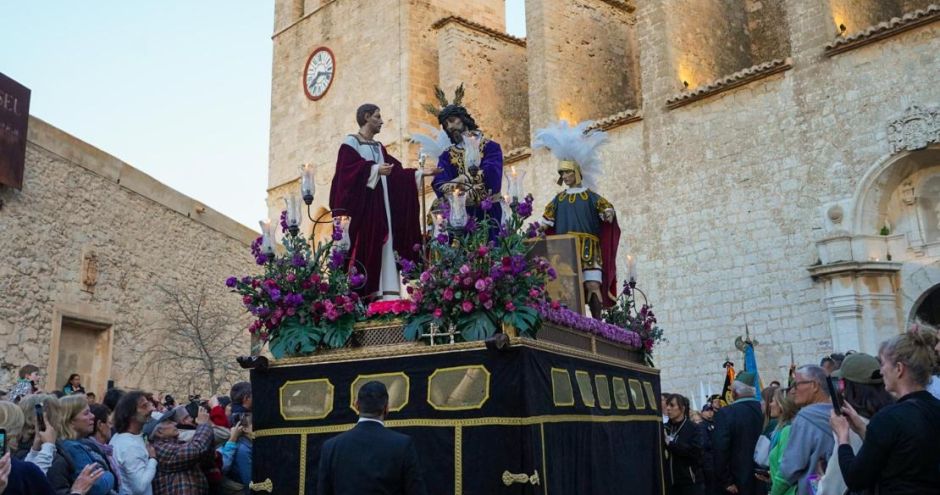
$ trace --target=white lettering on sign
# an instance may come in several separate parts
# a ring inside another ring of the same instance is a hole
[[[0,107],[3,111],[10,112],[17,116],[21,115],[18,110],[18,99],[12,95],[6,93],[0,90]]]

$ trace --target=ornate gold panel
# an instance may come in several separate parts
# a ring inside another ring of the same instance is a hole
[[[435,410],[459,410],[480,409],[489,398],[490,382],[490,372],[482,365],[471,365],[458,367],[437,369],[428,377],[428,388],[427,401]]]
[[[595,375],[595,386],[599,405],[601,409],[611,409],[611,401],[610,388],[607,376],[603,375]]]
[[[332,411],[334,404],[334,387],[330,381],[325,379],[315,379],[295,381],[287,381],[279,390],[279,407],[282,418],[289,421],[298,420],[321,419],[327,416]]]
[[[612,382],[614,393],[614,399],[617,409],[625,410],[629,410],[630,408],[629,396],[624,379],[620,377],[613,377]]]
[[[629,379],[630,394],[633,400],[635,408],[638,410],[646,409],[646,406],[640,381],[635,379]]]
[[[551,368],[553,399],[554,406],[573,406],[575,402],[569,373],[566,369]]]
[[[575,375],[582,401],[587,407],[594,407],[596,403],[594,392],[592,386],[590,374],[586,371],[576,370]]]
[[[410,378],[403,372],[391,372],[389,373],[359,375],[352,383],[350,387],[350,408],[358,414],[358,410],[355,406],[355,402],[360,388],[366,383],[373,381],[378,381],[384,384],[388,390],[389,400],[389,411],[394,412],[400,411],[407,405],[410,395]]]
[[[656,410],[658,409],[659,402],[655,394],[651,383],[647,381],[643,381],[643,386],[646,393],[647,400],[650,405],[651,409]]]

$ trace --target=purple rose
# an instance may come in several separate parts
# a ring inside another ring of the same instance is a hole
[[[294,267],[303,267],[306,265],[306,261],[301,253],[295,253],[292,258],[291,263]]]
[[[236,286],[238,281],[236,277],[232,276],[233,277],[228,277],[225,282],[225,286],[232,288]]]
[[[491,210],[493,206],[493,203],[490,197],[485,197],[481,202],[480,206],[483,211],[487,211],[487,212]]]

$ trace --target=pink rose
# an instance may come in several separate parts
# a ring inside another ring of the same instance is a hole
[[[462,304],[462,309],[463,311],[468,313],[473,310],[473,303],[469,301],[464,301]]]
[[[480,279],[478,279],[475,284],[474,286],[477,290],[481,291],[485,289],[486,288],[486,284],[484,280]]]
[[[465,264],[461,266],[459,270],[461,274],[465,275],[469,274],[470,270],[469,266]]]
[[[443,312],[441,308],[436,308],[433,313],[434,317],[437,318],[441,318],[443,314]]]
[[[444,290],[443,294],[443,298],[448,301],[449,301],[453,300],[454,294],[452,290],[453,289],[448,288]]]
[[[506,301],[505,307],[504,305],[506,311],[511,311],[509,312],[515,311],[516,307],[514,305],[511,301],[507,302]]]

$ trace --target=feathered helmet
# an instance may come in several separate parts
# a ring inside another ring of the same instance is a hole
[[[587,129],[592,125],[593,121],[583,121],[572,127],[569,123],[563,120],[555,124],[536,131],[533,148],[548,148],[559,161],[557,170],[559,174],[558,185],[562,185],[561,172],[571,171],[575,173],[576,185],[581,184],[593,190],[598,190],[596,181],[601,171],[600,160],[597,152],[598,148],[606,142],[608,135],[604,132],[595,130],[588,132]]]
[[[445,127],[447,119],[453,116],[457,116],[461,119],[468,130],[473,131],[478,130],[478,127],[466,108],[461,105],[465,94],[464,85],[461,83],[455,91],[453,100],[449,102],[445,93],[440,87],[435,86],[435,96],[437,100],[437,104],[425,104],[424,107],[427,112],[436,117],[441,127]]]

